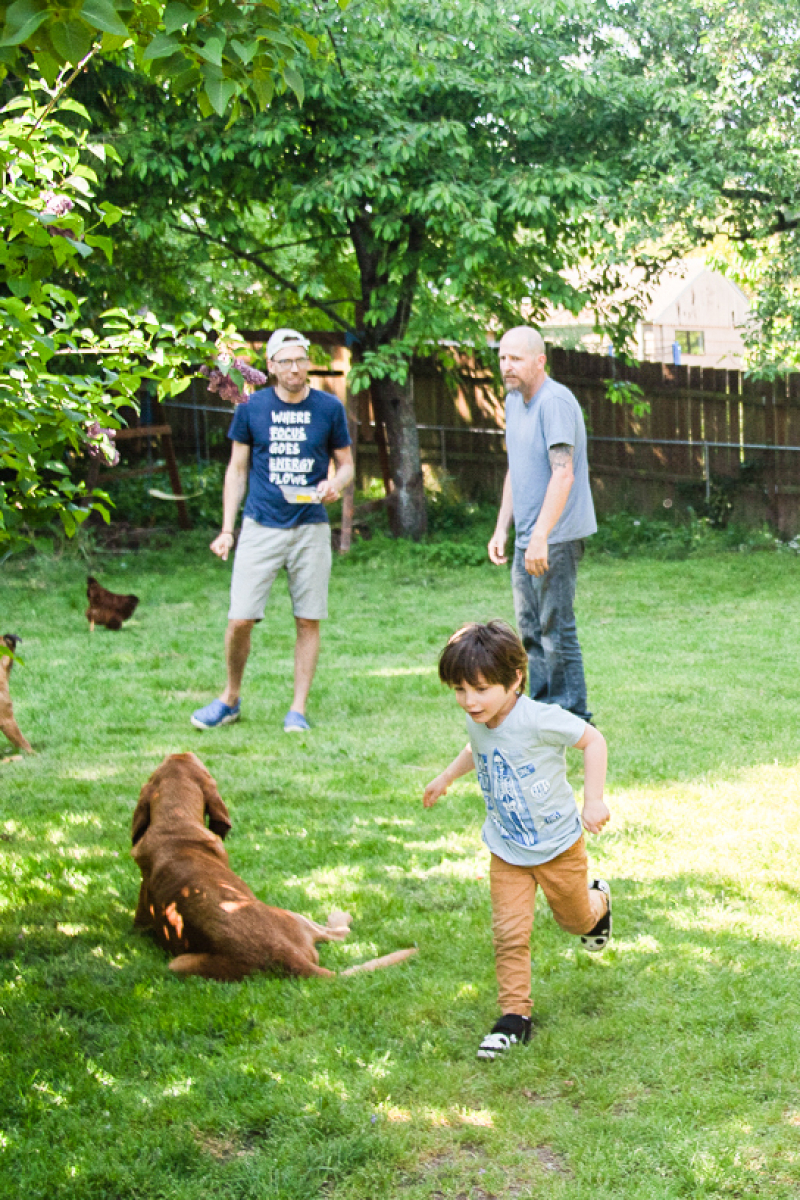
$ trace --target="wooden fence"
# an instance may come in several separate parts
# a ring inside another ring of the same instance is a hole
[[[662,505],[728,501],[732,507],[731,516],[750,524],[767,521],[783,534],[794,536],[800,526],[800,375],[791,375],[774,382],[748,380],[741,372],[651,363],[629,368],[606,357],[554,349],[549,357],[552,375],[574,391],[585,411],[590,438],[590,461],[596,502],[602,512],[624,507],[634,511],[651,511]],[[647,405],[647,412],[637,417],[629,404],[615,403],[608,396],[608,382],[637,384]]]
[[[598,511],[655,512],[667,507],[701,506],[721,499],[732,506],[732,516],[751,525],[767,521],[786,537],[800,532],[800,375],[787,376],[774,383],[747,380],[741,372],[649,363],[630,368],[610,357],[550,347],[548,369],[553,377],[573,390],[586,414],[593,490]],[[432,359],[416,359],[412,379],[423,463],[429,475],[452,477],[464,497],[499,497],[505,470],[502,394],[491,367],[481,367],[455,349],[447,371]],[[182,455],[227,456],[226,432],[231,411],[197,379],[189,392],[165,407]],[[358,474],[360,481],[382,475],[369,397],[350,400],[346,387],[351,355],[339,334],[311,334],[330,356],[329,365],[314,372],[313,384],[339,395],[358,424]],[[637,386],[647,411],[637,416],[630,404],[612,401],[608,384]]]

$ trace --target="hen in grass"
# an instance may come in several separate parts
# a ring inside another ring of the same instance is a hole
[[[139,598],[134,594],[123,595],[113,593],[105,588],[93,577],[89,576],[87,580],[87,596],[89,603],[86,613],[90,626],[90,631],[94,630],[95,625],[103,625],[112,630],[120,629],[123,622],[131,617],[139,602]]]

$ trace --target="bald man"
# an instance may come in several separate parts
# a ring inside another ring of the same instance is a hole
[[[583,555],[584,539],[597,531],[597,526],[589,482],[584,415],[573,393],[547,375],[545,347],[538,331],[522,325],[506,332],[499,346],[499,364],[506,392],[506,437],[508,466],[496,528],[487,548],[493,564],[506,563],[506,541],[512,521],[515,527],[515,546],[512,567],[512,587],[518,630],[528,655],[531,698],[560,706],[589,721],[584,669],[574,614],[574,601],[578,563]]]

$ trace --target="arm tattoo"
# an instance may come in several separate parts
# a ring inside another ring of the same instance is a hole
[[[549,448],[549,459],[552,472],[571,466],[573,457],[573,446],[566,444],[555,444]]]

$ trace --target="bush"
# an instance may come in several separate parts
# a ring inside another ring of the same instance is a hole
[[[151,489],[171,495],[173,490],[165,465],[162,473],[158,472],[148,476],[114,480],[113,475],[103,485],[114,505],[110,515],[112,524],[123,521],[140,528],[160,526],[179,527],[176,501],[160,499],[151,495]],[[219,527],[222,517],[222,490],[226,464],[212,461],[201,465],[184,462],[179,465],[180,476],[190,518],[195,527]]]
[[[664,560],[684,559],[690,556],[703,556],[734,551],[742,552],[792,550],[793,543],[785,543],[766,528],[752,529],[739,525],[730,525],[723,528],[716,527],[709,517],[700,517],[689,508],[687,519],[673,518],[654,518],[628,513],[621,513],[604,516],[598,521],[598,533],[587,541],[587,552],[593,556],[602,555],[625,558],[637,555]]]

